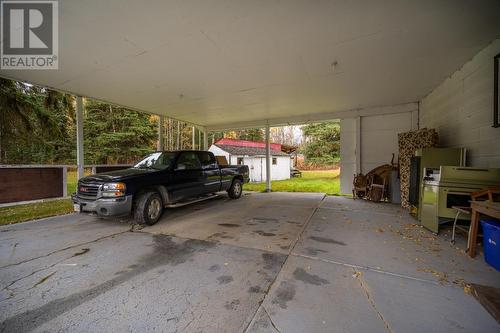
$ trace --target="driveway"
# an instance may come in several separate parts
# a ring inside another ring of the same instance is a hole
[[[0,332],[104,332],[108,331],[177,332],[438,332],[460,331],[498,332],[500,325],[467,291],[469,282],[500,288],[500,273],[487,266],[481,256],[471,259],[463,254],[463,240],[450,247],[447,233],[436,236],[419,227],[412,218],[396,206],[314,194],[292,193],[248,193],[239,200],[233,201],[224,196],[204,202],[167,211],[155,226],[132,230],[128,221],[104,220],[84,215],[67,215],[0,228]]]

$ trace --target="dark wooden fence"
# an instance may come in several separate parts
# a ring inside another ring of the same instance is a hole
[[[0,165],[0,204],[7,204],[35,200],[66,197],[68,196],[67,189],[67,170],[76,170],[76,166],[72,165]],[[92,174],[125,169],[131,167],[131,165],[89,165],[84,168],[91,168]]]
[[[8,203],[41,199],[63,197],[67,196],[66,189],[66,182],[67,166],[53,166],[43,165],[39,166],[29,165],[6,166],[4,165],[0,167],[0,203]]]

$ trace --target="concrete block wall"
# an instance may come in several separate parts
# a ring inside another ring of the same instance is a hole
[[[393,153],[395,157],[394,162],[398,160],[398,133],[406,132],[417,128],[416,119],[418,112],[411,112],[392,114],[363,117],[361,119],[361,172],[365,174],[376,167],[390,162]]]
[[[420,101],[420,127],[436,128],[440,137],[440,146],[447,147],[467,147],[467,165],[478,167],[500,167],[500,128],[493,128],[493,81],[494,76],[493,57],[500,52],[500,39],[497,39],[479,53],[437,87],[427,96]]]

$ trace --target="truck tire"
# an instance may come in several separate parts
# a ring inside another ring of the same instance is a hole
[[[156,223],[162,215],[163,209],[163,204],[162,199],[159,193],[151,191],[140,194],[134,211],[134,217],[137,223],[140,224],[152,225]]]
[[[227,190],[228,194],[231,199],[237,199],[241,197],[242,193],[242,184],[241,180],[237,179],[234,179],[232,183],[230,188]]]

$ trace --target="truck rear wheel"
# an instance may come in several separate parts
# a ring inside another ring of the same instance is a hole
[[[237,179],[234,179],[232,183],[230,188],[227,190],[228,194],[231,199],[237,199],[241,197],[242,193],[242,184],[241,180]]]
[[[135,220],[139,224],[153,225],[158,221],[162,214],[163,210],[163,204],[161,196],[156,192],[147,192],[140,194],[139,198],[138,198],[134,213]]]

